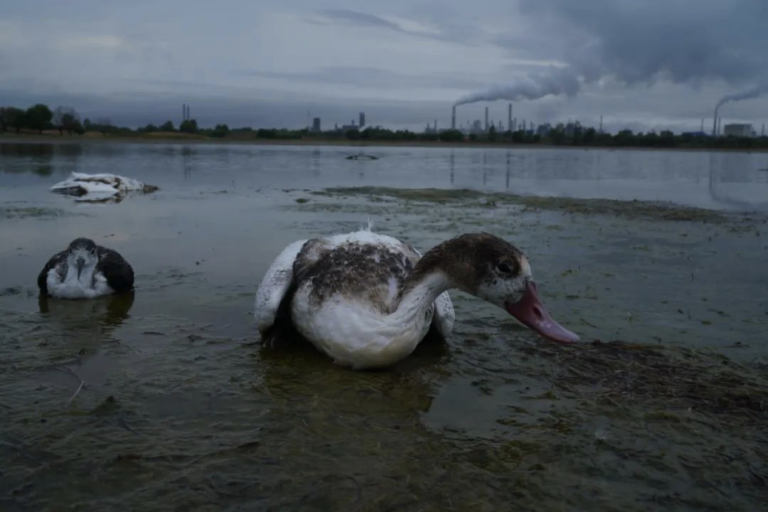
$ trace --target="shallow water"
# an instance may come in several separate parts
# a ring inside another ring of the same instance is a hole
[[[764,213],[737,213],[768,210],[766,154],[585,151],[367,148],[382,159],[371,162],[345,160],[350,148],[144,145],[0,145],[0,404],[0,507],[4,510],[89,509],[398,510],[650,510],[758,510],[768,498],[768,400],[766,330],[768,322],[768,241]],[[276,253],[294,239],[355,229],[370,219],[381,232],[398,236],[424,250],[459,232],[488,229],[512,241],[529,254],[544,300],[554,317],[590,342],[571,348],[544,342],[496,309],[462,293],[454,293],[457,331],[446,343],[430,339],[411,357],[389,371],[355,372],[336,367],[316,351],[292,340],[272,349],[261,346],[250,316],[256,284]],[[83,234],[121,252],[137,270],[135,295],[83,302],[39,301],[33,283],[47,258]],[[46,191],[71,171],[121,173],[162,187],[156,194],[129,197],[117,204],[81,204]],[[615,199],[661,199],[724,211],[720,214],[659,207],[676,215],[648,215],[657,209],[643,204],[545,199],[534,202],[510,195],[403,193],[398,187],[469,188],[493,192]]]

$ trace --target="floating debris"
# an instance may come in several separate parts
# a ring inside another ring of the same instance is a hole
[[[153,185],[149,185],[134,179],[112,174],[89,174],[73,172],[67,180],[57,183],[50,188],[52,192],[76,197],[79,202],[119,202],[130,192],[152,193],[160,188]]]

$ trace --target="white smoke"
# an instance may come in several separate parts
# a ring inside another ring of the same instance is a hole
[[[535,100],[550,95],[563,95],[574,96],[579,92],[581,85],[579,78],[571,68],[560,68],[552,66],[545,73],[531,74],[509,85],[499,85],[493,86],[486,90],[474,92],[461,97],[455,104],[460,105],[479,102],[502,100],[514,101],[522,99]]]

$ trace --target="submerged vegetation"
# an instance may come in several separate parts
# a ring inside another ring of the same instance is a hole
[[[579,199],[575,198],[526,196],[500,193],[487,193],[466,189],[408,189],[381,187],[337,187],[314,193],[319,195],[388,197],[406,201],[427,202],[440,204],[470,202],[491,206],[511,204],[533,209],[564,211],[568,213],[597,214],[636,218],[645,218],[653,220],[715,222],[720,222],[726,219],[726,215],[716,211],[667,203],[636,201],[623,201],[603,199]]]
[[[30,207],[12,207],[4,206],[0,208],[0,220],[5,219],[14,219],[37,218],[39,219],[60,217],[66,215],[73,215],[64,212],[63,210],[56,208]]]

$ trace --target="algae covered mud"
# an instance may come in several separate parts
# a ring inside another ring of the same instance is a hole
[[[620,168],[586,167],[580,151],[572,154],[577,170],[526,152],[367,149],[381,158],[371,162],[346,161],[344,149],[150,146],[3,148],[0,154],[0,505],[3,510],[183,509],[210,510],[760,510],[768,499],[768,348],[764,339],[768,320],[768,245],[763,174],[747,174],[767,157],[745,155],[705,170],[644,152]],[[457,330],[448,341],[426,340],[414,355],[388,371],[356,372],[339,368],[299,340],[289,339],[272,349],[261,345],[250,316],[256,285],[273,257],[292,240],[355,229],[371,219],[375,230],[402,238],[423,251],[456,233],[484,230],[503,236],[527,252],[547,307],[560,322],[579,333],[586,342],[571,347],[544,342],[494,306],[455,292]],[[33,280],[48,257],[81,234],[120,251],[136,269],[138,287],[133,295],[81,302],[38,300]],[[115,172],[160,185],[160,192],[109,205],[83,205],[46,191],[70,172]],[[632,202],[663,188],[676,204]],[[596,151],[588,158],[613,163],[611,152]],[[567,182],[571,197],[549,198]]]

